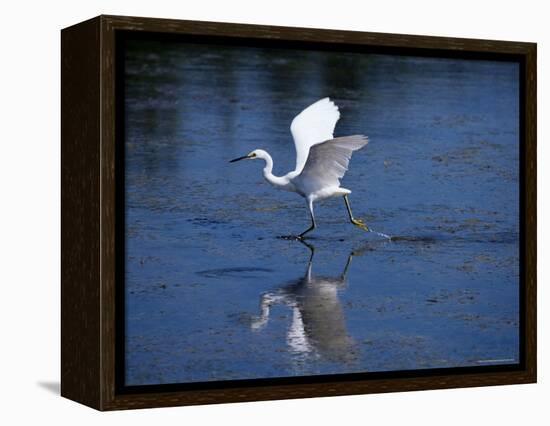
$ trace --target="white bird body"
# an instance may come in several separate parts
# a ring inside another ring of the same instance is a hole
[[[313,211],[313,202],[324,199],[337,196],[343,196],[345,200],[351,222],[367,230],[369,229],[362,221],[353,218],[347,197],[352,192],[348,189],[340,187],[340,180],[347,170],[353,151],[360,149],[368,143],[368,138],[362,135],[358,135],[334,138],[333,132],[340,115],[338,108],[329,98],[323,98],[305,109],[293,119],[290,129],[294,140],[296,151],[296,169],[283,176],[276,176],[272,174],[273,166],[273,159],[265,150],[257,149],[245,156],[230,161],[234,162],[245,159],[262,159],[266,162],[263,172],[264,177],[270,184],[279,189],[297,193],[306,199],[311,216],[312,224],[310,228],[299,235],[300,238],[316,227]]]
[[[292,319],[287,332],[287,342],[293,353],[319,355],[329,360],[350,361],[354,360],[356,353],[353,349],[356,343],[348,332],[344,310],[339,295],[340,289],[346,287],[348,282],[348,271],[352,262],[353,252],[349,255],[342,273],[337,276],[317,276],[312,273],[313,269],[314,247],[304,242],[311,251],[311,253],[306,272],[300,277],[282,285],[277,290],[265,293],[260,298],[260,315],[254,318],[250,324],[253,331],[259,332],[268,325],[272,308],[276,305],[289,307],[292,313]]]

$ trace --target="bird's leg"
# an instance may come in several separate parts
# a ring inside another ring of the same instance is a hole
[[[308,208],[310,213],[311,221],[311,226],[306,230],[300,234],[298,236],[299,239],[303,239],[305,235],[306,234],[316,228],[316,224],[313,211],[313,201],[309,200],[308,201]]]
[[[306,275],[307,281],[310,282],[312,277],[312,270],[314,254],[315,250],[314,246],[313,246],[306,242],[301,239],[299,241],[301,242],[308,247],[310,251],[310,255],[307,268]]]
[[[344,199],[345,203],[349,216],[350,222],[353,224],[366,231],[370,231],[369,227],[360,219],[355,219],[353,216],[350,205],[347,195],[344,195]]]
[[[349,254],[346,264],[342,273],[341,276],[342,281],[345,281],[347,278],[348,271],[350,266],[352,262],[353,254],[353,252]]]

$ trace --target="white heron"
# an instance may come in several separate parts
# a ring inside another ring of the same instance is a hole
[[[363,135],[357,135],[334,138],[333,132],[340,115],[338,107],[328,97],[320,100],[307,107],[293,119],[290,128],[294,141],[296,152],[296,169],[283,176],[276,176],[272,175],[273,161],[269,153],[261,149],[257,149],[244,156],[229,161],[261,159],[265,161],[263,172],[265,179],[276,188],[298,193],[306,200],[311,220],[311,226],[294,238],[303,239],[306,234],[316,228],[313,204],[316,201],[339,196],[343,197],[351,223],[369,232],[368,226],[361,220],[353,217],[348,195],[352,192],[348,189],[340,187],[340,180],[347,170],[353,152],[360,149],[368,143],[368,138]]]
[[[310,250],[310,256],[305,274],[280,286],[277,290],[263,294],[260,299],[260,315],[253,318],[250,325],[251,329],[258,332],[267,326],[270,318],[271,308],[278,304],[290,308],[292,315],[291,323],[287,333],[287,342],[292,352],[296,354],[317,354],[330,361],[349,362],[356,360],[356,343],[348,332],[344,308],[339,294],[348,284],[348,272],[355,252],[350,253],[344,268],[340,275],[334,276],[318,276],[313,274],[313,263],[315,248],[306,242],[302,241]]]

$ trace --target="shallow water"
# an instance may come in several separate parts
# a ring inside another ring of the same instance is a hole
[[[518,65],[500,62],[195,45],[143,42],[128,44],[126,58],[126,385],[134,385],[497,364],[518,362],[519,261],[518,256]],[[315,204],[318,226],[306,244],[276,237],[301,232],[310,225],[304,200],[297,195],[276,190],[263,181],[261,161],[227,162],[260,147],[274,157],[276,175],[293,169],[295,155],[289,128],[292,118],[307,105],[328,95],[340,106],[341,116],[334,135],[367,134],[371,143],[354,154],[342,185],[354,191],[349,198],[354,212],[375,231],[392,236],[391,240],[349,225],[343,199],[328,200]]]

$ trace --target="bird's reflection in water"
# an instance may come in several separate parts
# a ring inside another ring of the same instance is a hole
[[[253,330],[259,331],[267,325],[270,313],[270,308],[276,304],[285,305],[292,310],[292,320],[287,335],[287,341],[290,351],[297,355],[304,355],[322,358],[327,361],[351,363],[357,358],[354,341],[348,334],[344,312],[338,292],[347,285],[347,279],[348,271],[352,262],[353,252],[349,255],[341,274],[335,277],[317,276],[313,274],[313,264],[315,249],[312,245],[302,242],[309,248],[311,252],[305,274],[294,280],[287,282],[276,291],[263,294],[260,300],[260,315],[252,321],[251,326]]]

